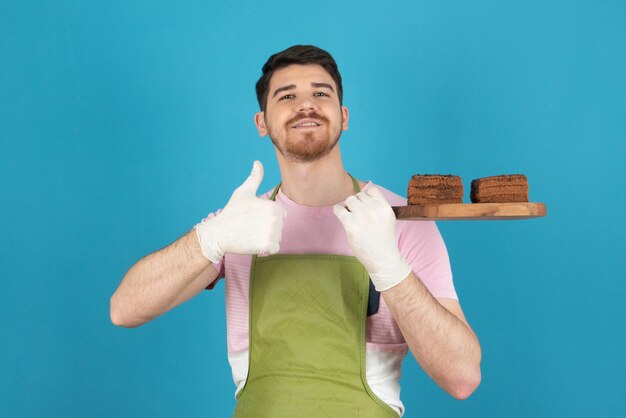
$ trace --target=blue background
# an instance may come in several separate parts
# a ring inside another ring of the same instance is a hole
[[[227,359],[223,283],[138,329],[113,327],[109,318],[109,298],[130,266],[142,256],[169,244],[210,212],[224,205],[233,189],[248,175],[253,159],[262,160],[267,171],[260,192],[271,188],[280,178],[270,140],[258,136],[252,120],[257,108],[253,86],[268,55],[300,42],[318,45],[334,54],[344,78],[345,103],[351,110],[350,130],[340,140],[347,170],[363,180],[370,179],[402,195],[414,173],[453,173],[464,177],[467,197],[471,178],[507,173],[525,173],[529,179],[531,200],[548,204],[547,218],[509,222],[440,222],[462,305],[483,346],[482,384],[467,401],[457,401],[442,392],[408,356],[401,381],[407,417],[583,417],[624,415],[626,331],[624,236],[626,128],[626,1],[397,1],[389,4],[373,1],[262,2],[68,1],[4,1],[0,1],[0,278],[0,385],[2,417],[227,417],[234,407],[234,388]]]

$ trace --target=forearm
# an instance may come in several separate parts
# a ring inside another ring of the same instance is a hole
[[[111,317],[113,322],[118,325],[133,327],[140,325],[158,316],[168,310],[175,299],[211,263],[202,255],[195,232],[192,230],[168,246],[141,259],[129,269],[118,288],[111,298]]]
[[[425,372],[447,392],[456,398],[463,399],[467,397],[473,392],[480,382],[480,371],[481,349],[477,338],[468,325],[447,310],[433,297],[418,277],[411,273],[407,278],[394,287],[381,293],[398,325],[412,353]]]

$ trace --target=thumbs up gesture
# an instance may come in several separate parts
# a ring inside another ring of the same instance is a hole
[[[273,201],[256,197],[257,190],[263,178],[263,167],[260,161],[255,161],[250,175],[232,194],[225,208],[214,217],[207,219],[196,226],[196,231],[202,252],[206,258],[213,262],[218,263],[225,253],[244,254],[274,254],[278,252],[286,210]]]

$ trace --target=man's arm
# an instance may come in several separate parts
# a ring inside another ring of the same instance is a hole
[[[199,293],[218,277],[218,273],[210,262],[218,263],[226,253],[239,254],[273,254],[279,251],[279,244],[286,211],[275,202],[258,198],[256,193],[263,177],[263,166],[259,161],[255,161],[250,175],[233,193],[228,203],[222,212],[212,217],[208,217],[192,230],[170,245],[141,259],[127,273],[111,299],[110,316],[114,324],[127,327],[135,327],[151,320]]]
[[[348,240],[355,255],[367,270],[376,289],[381,292],[415,358],[428,374],[445,390],[457,399],[467,398],[480,383],[480,348],[477,338],[469,327],[457,302],[449,299],[435,300],[399,252],[395,230],[396,220],[393,210],[380,190],[373,187],[347,198],[345,202],[346,208],[336,204],[333,211],[345,228]]]
[[[195,231],[193,229],[168,246],[141,259],[127,272],[118,288],[111,298],[110,303],[110,312],[111,320],[115,325],[127,327],[136,327],[153,319],[199,293],[218,277],[218,273],[211,263],[202,254]]]
[[[481,351],[478,339],[467,323],[458,301],[451,299],[435,299],[417,276],[411,272],[408,277],[395,286],[382,292],[383,297],[399,327],[414,357],[427,374],[450,395],[458,399],[465,399],[478,387],[481,377],[480,367]]]

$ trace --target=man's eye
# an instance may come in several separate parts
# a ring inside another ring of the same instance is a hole
[[[288,99],[292,98],[295,96],[291,94],[288,94],[283,96],[278,100]]]
[[[319,95],[320,96],[328,96],[328,94],[323,92],[317,92],[313,94],[317,96]]]

